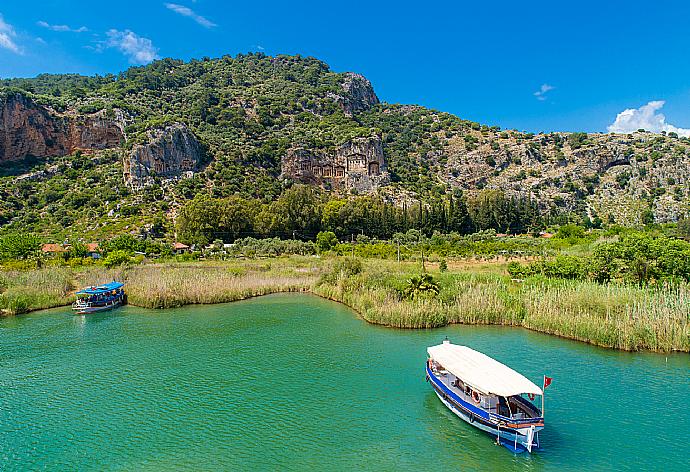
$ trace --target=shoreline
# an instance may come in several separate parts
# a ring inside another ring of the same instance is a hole
[[[409,300],[401,292],[410,276],[420,271],[414,264],[399,264],[378,260],[365,260],[357,272],[348,273],[338,266],[337,259],[301,257],[275,259],[176,264],[149,264],[108,270],[101,267],[79,268],[47,268],[26,272],[4,273],[6,289],[0,295],[0,305],[6,307],[4,317],[53,308],[70,306],[75,287],[115,280],[126,282],[129,305],[145,308],[171,308],[189,305],[228,303],[276,293],[308,293],[346,306],[367,323],[390,328],[410,329],[442,327],[454,324],[522,327],[537,332],[610,349],[625,351],[690,352],[690,290],[684,286],[675,292],[626,286],[611,286],[588,283],[532,280],[517,285],[502,273],[504,266],[487,264],[479,269],[450,272],[431,271],[441,287],[440,295]]]
[[[353,306],[340,299],[320,294],[311,288],[294,290],[290,289],[273,291],[244,296],[244,297],[212,302],[188,303],[180,305],[165,307],[149,307],[128,303],[126,305],[152,310],[164,310],[196,305],[213,305],[234,303],[277,294],[307,294],[345,306],[349,309],[360,319],[371,325],[392,329],[408,330],[433,329],[456,325],[471,326],[494,326],[512,328],[520,328],[537,333],[611,350],[630,353],[643,352],[658,354],[677,354],[690,353],[690,350],[677,350],[627,349],[599,343],[589,339],[572,337],[558,333],[545,331],[519,324],[499,323],[474,323],[452,322],[442,325],[430,327],[413,327],[397,326],[381,323],[368,319],[358,310]],[[72,306],[71,302],[43,308],[31,309],[25,312],[15,315],[0,314],[0,318],[12,316],[20,316],[41,311]]]

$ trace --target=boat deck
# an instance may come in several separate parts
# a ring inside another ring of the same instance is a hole
[[[490,396],[480,396],[481,399],[479,404],[473,399],[470,387],[465,385],[461,380],[451,373],[442,368],[432,365],[431,369],[435,376],[451,391],[461,399],[466,402],[475,405],[487,412],[502,416],[507,418],[520,419],[539,418],[541,414],[540,410],[523,398],[518,396],[509,397],[507,404],[503,401],[499,401],[498,397]]]

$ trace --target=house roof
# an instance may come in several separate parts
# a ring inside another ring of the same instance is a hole
[[[42,245],[41,251],[45,253],[56,253],[67,252],[66,248],[59,244],[49,243]]]
[[[187,245],[179,242],[175,242],[173,245],[173,249],[187,249],[190,247]]]
[[[427,349],[429,355],[432,359],[440,364],[447,370],[474,388],[485,393],[507,397],[524,393],[542,395],[542,389],[518,372],[482,353],[465,346],[454,345],[446,341],[442,345],[432,346]]]
[[[95,252],[99,251],[99,243],[95,242],[91,242],[93,243],[88,243],[86,244],[88,252]]]

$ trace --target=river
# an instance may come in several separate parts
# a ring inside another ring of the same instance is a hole
[[[0,320],[0,470],[300,470],[531,470],[536,471],[599,470],[687,470],[690,453],[690,355],[617,352],[533,332],[521,328],[457,326],[431,330],[399,330],[368,325],[344,306],[309,295],[280,294],[227,304],[158,311],[127,307],[108,313],[76,317],[66,307]],[[494,444],[491,437],[459,420],[442,405],[424,379],[425,347],[441,342],[446,334],[455,344],[464,344],[497,358],[539,384],[544,373],[555,379],[546,392],[546,429],[541,433],[542,451],[516,455]]]

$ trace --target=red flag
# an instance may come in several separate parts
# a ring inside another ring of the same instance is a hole
[[[553,379],[553,378],[546,376],[544,376],[544,382],[543,387],[544,389],[547,387],[552,383]]]

